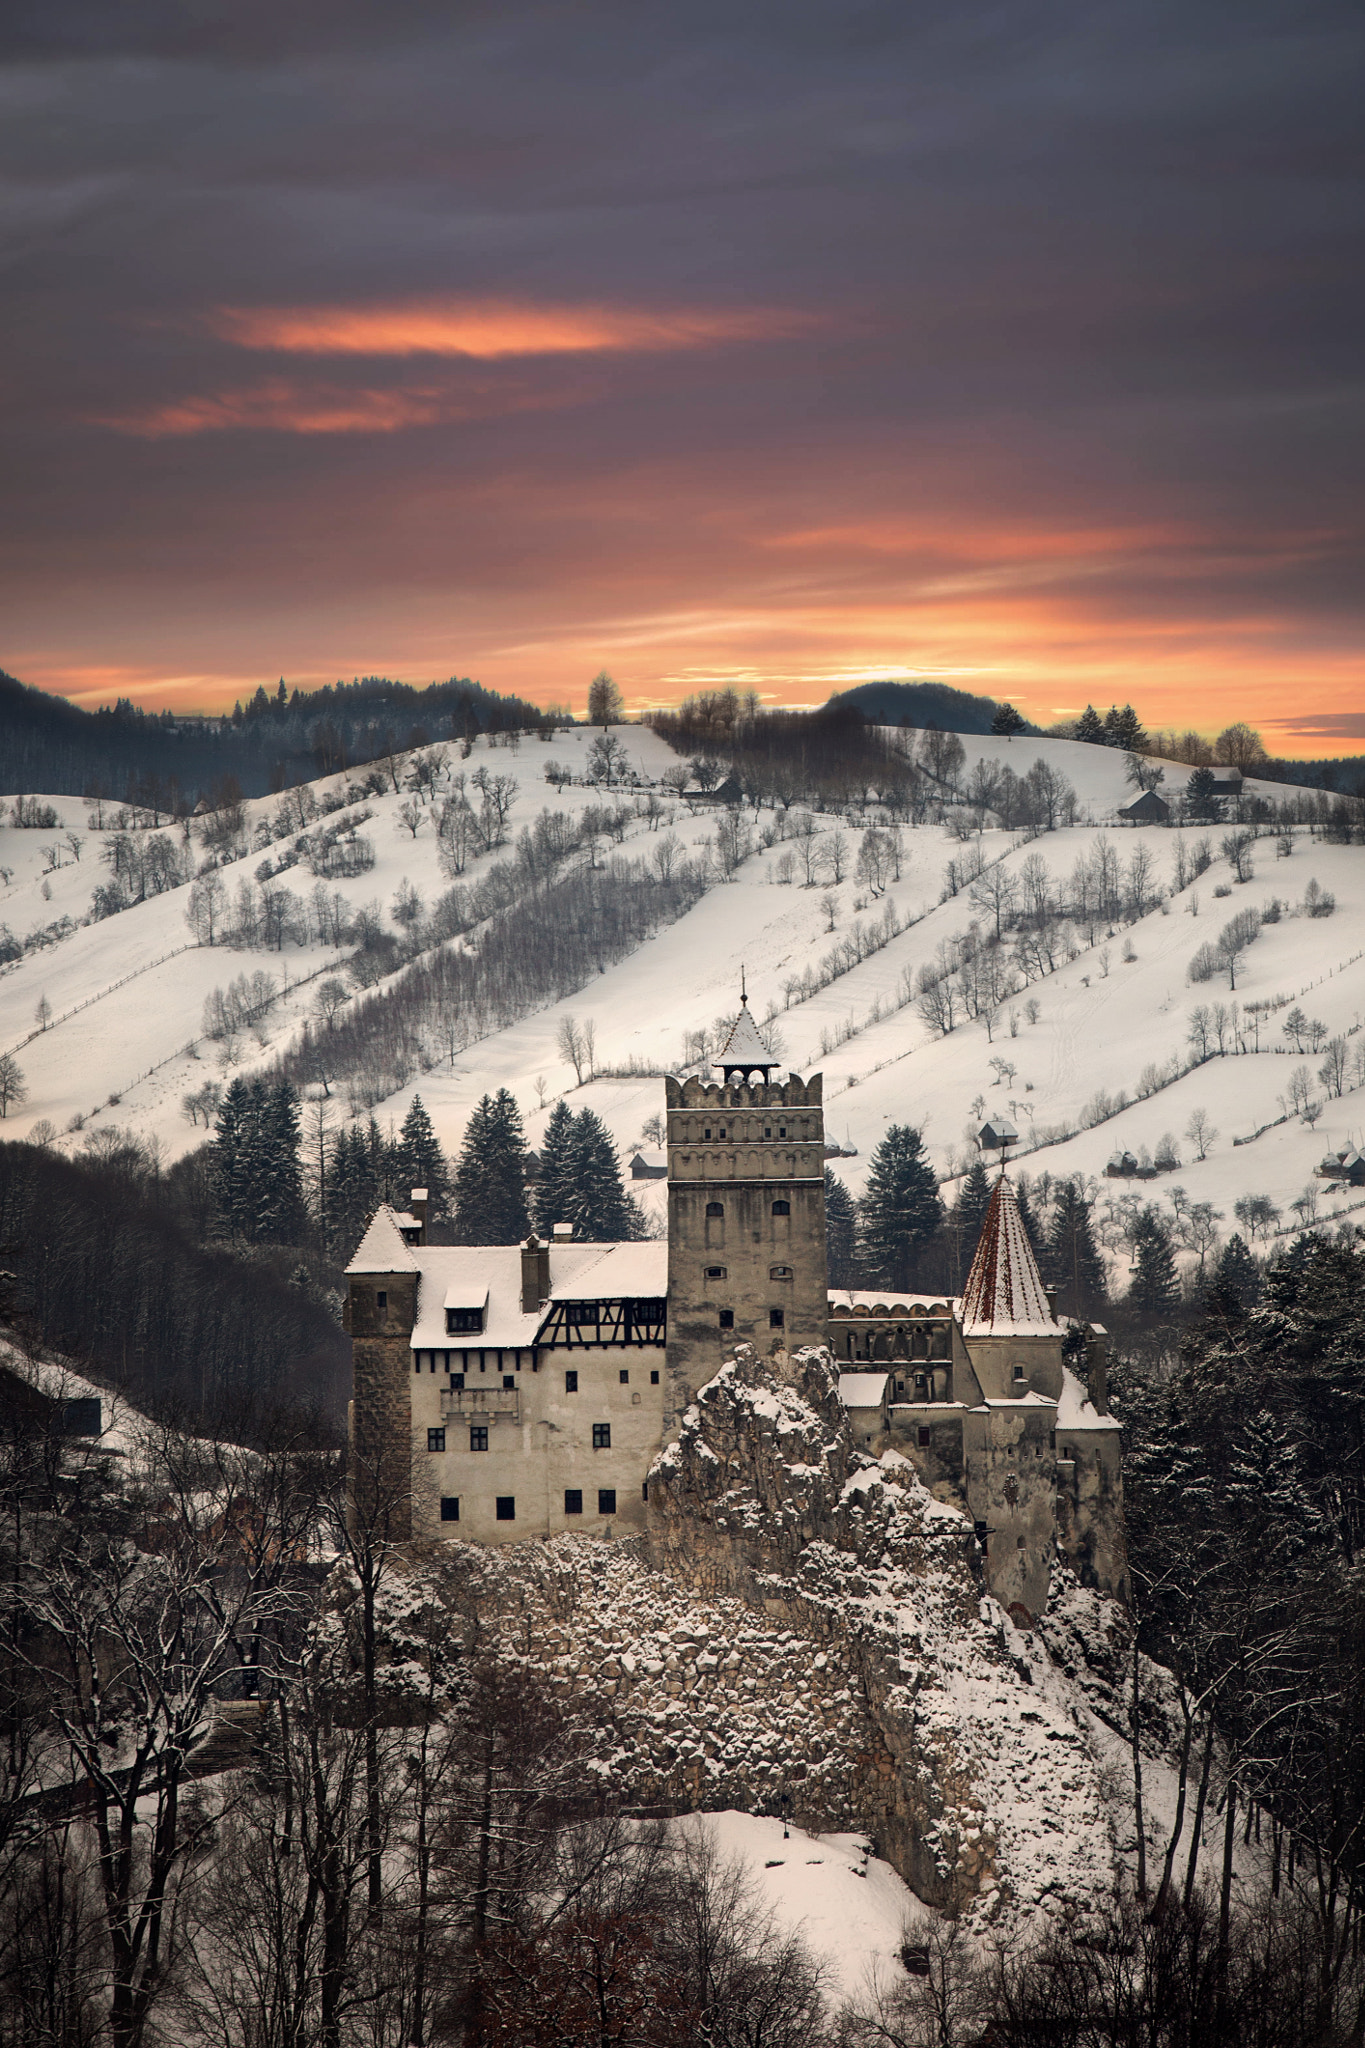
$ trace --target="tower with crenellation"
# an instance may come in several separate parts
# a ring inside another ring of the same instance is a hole
[[[737,1341],[781,1351],[824,1342],[828,1317],[822,1076],[772,1078],[778,1062],[764,1042],[742,994],[739,1016],[719,1057],[721,1082],[667,1077],[668,1245],[669,1303],[664,1440],[677,1436],[686,1407],[698,1388],[712,1378]]]

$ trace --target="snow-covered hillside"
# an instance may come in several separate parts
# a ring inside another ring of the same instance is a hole
[[[506,1085],[518,1096],[533,1145],[562,1091],[597,1108],[626,1152],[662,1105],[658,1072],[684,1063],[691,1035],[733,1012],[743,968],[757,1018],[771,1018],[781,1056],[800,1071],[824,1070],[828,1137],[849,1153],[835,1167],[857,1193],[876,1143],[889,1122],[919,1123],[942,1173],[960,1167],[979,1098],[1020,1125],[1027,1171],[1100,1176],[1115,1153],[1155,1154],[1170,1133],[1182,1164],[1135,1187],[1152,1200],[1178,1186],[1231,1221],[1236,1198],[1265,1193],[1289,1228],[1307,1188],[1322,1216],[1353,1212],[1365,1191],[1335,1191],[1312,1175],[1320,1158],[1365,1136],[1365,1068],[1355,1056],[1365,994],[1365,854],[1298,827],[1289,842],[1260,838],[1241,883],[1218,850],[1226,827],[1135,830],[1115,818],[1132,795],[1119,754],[1062,740],[966,738],[965,785],[981,760],[1024,774],[1040,757],[1075,789],[1080,822],[1033,837],[992,828],[965,838],[940,823],[901,826],[900,874],[877,892],[856,877],[861,824],[818,813],[813,886],[790,840],[758,848],[679,919],[572,995],[440,1060],[374,1110],[396,1121],[419,1092],[451,1151],[483,1090]],[[16,1053],[29,1093],[0,1129],[18,1137],[45,1123],[69,1149],[110,1123],[156,1136],[169,1158],[203,1139],[181,1106],[186,1095],[225,1075],[221,1047],[204,1037],[204,1000],[239,974],[265,972],[282,988],[277,1001],[230,1049],[239,1071],[270,1060],[294,1039],[345,955],[320,942],[249,952],[197,944],[186,917],[189,882],[92,925],[61,926],[87,914],[112,834],[92,829],[78,799],[53,798],[61,830],[0,830],[0,920],[21,940],[47,926],[50,936],[0,972],[0,1049]],[[1135,851],[1147,857],[1141,916],[1070,921],[1050,964],[1033,960],[1030,983],[982,1017],[941,1033],[921,1015],[915,977],[971,930],[990,931],[994,911],[964,888],[943,901],[946,870],[998,865],[1022,891],[1061,885],[1102,840],[1117,858],[1122,888]],[[588,804],[633,803],[677,760],[648,729],[621,733],[635,786],[622,791],[550,785],[546,768],[582,776],[593,736],[578,730],[511,748],[480,743],[460,769],[514,777],[510,838],[545,809],[579,815]],[[373,869],[326,883],[354,909],[371,902],[392,926],[394,898],[406,882],[430,905],[449,884],[439,865],[430,804],[393,789],[364,797]],[[717,818],[661,790],[662,815],[631,817],[618,851],[648,855],[670,831],[694,857],[705,858]],[[1247,906],[1272,917],[1229,976],[1191,985],[1190,958]],[[245,806],[252,850],[220,873],[229,893],[289,849],[271,797]],[[556,1043],[565,1016],[594,1021],[597,1077],[579,1088]],[[1322,1038],[1345,1037],[1348,1057],[1339,1095],[1318,1079]],[[1302,1067],[1321,1120],[1284,1112]],[[1203,1159],[1185,1131],[1199,1109],[1216,1132]],[[1310,880],[1337,900],[1332,916],[1305,915]],[[203,848],[169,825],[156,834],[199,865]],[[1201,1006],[1214,1055],[1188,1068]],[[1178,887],[1202,839],[1214,857],[1206,872]],[[821,963],[860,927],[859,961]],[[791,818],[765,811],[750,823],[755,834],[790,828]],[[345,776],[311,786],[316,803],[337,802]],[[295,865],[279,881],[306,896],[314,877]],[[1168,764],[1164,792],[1178,795],[1190,771]],[[1307,1038],[1283,1030],[1295,1008],[1305,1013]],[[501,855],[470,861],[467,884]],[[1241,1054],[1228,1005],[1242,1014]],[[1122,1090],[1129,1105],[1099,1120]],[[1271,802],[1293,792],[1262,784]]]

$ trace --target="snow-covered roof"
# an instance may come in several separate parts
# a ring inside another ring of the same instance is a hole
[[[962,1321],[964,1336],[1056,1334],[1056,1325],[1010,1181],[1002,1173],[993,1191],[962,1300]]]
[[[840,1373],[839,1378],[839,1395],[846,1408],[860,1409],[879,1408],[882,1404],[889,1375],[885,1373]]]
[[[632,1155],[631,1160],[632,1165],[637,1161],[650,1169],[662,1171],[667,1169],[667,1153],[663,1147],[638,1147]]]
[[[443,1306],[447,1309],[485,1309],[489,1299],[489,1289],[483,1276],[465,1274],[456,1277],[446,1289]]]
[[[1058,1402],[1057,1425],[1058,1431],[1119,1433],[1122,1425],[1112,1416],[1099,1414],[1092,1404],[1082,1383],[1069,1367],[1063,1367],[1063,1390]]]
[[[576,1267],[561,1280],[556,1279],[553,1250],[551,1298],[557,1300],[576,1300],[664,1297],[668,1289],[668,1249],[666,1241],[651,1240],[572,1248],[591,1250],[597,1255],[590,1263]]]
[[[403,1238],[400,1220],[391,1206],[384,1204],[375,1213],[346,1271],[356,1275],[414,1270],[417,1263],[417,1248],[409,1245]],[[415,1219],[407,1218],[410,1227]]]
[[[724,1047],[715,1057],[722,1069],[729,1067],[769,1067],[775,1064],[772,1052],[764,1043],[749,1011],[746,996],[742,996],[740,1010]]]
[[[419,1273],[417,1316],[410,1342],[412,1350],[492,1347],[525,1348],[536,1342],[548,1311],[540,1302],[529,1312],[522,1309],[521,1245],[479,1247],[402,1247]],[[553,1241],[549,1246],[549,1300],[604,1300],[667,1294],[667,1244],[660,1242],[612,1244]],[[446,1328],[446,1308],[486,1308],[481,1332],[452,1335]]]

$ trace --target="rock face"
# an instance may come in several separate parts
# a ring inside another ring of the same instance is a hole
[[[878,1464],[855,1449],[829,1352],[817,1348],[767,1362],[743,1346],[688,1410],[680,1438],[657,1459],[650,1479],[649,1538],[652,1560],[700,1598],[730,1597],[800,1633],[844,1674],[862,1710],[864,1767],[856,1773],[853,1810],[921,1898],[932,1904],[962,1908],[974,1900],[1047,1888],[1047,1879],[1023,1864],[1048,1866],[1047,1836],[1064,1837],[1077,1884],[1101,1878],[1112,1856],[1097,1768],[1067,1687],[983,1593],[979,1552],[968,1520],[929,1494],[907,1460],[889,1451]],[[792,1796],[798,1817],[817,1827],[829,1821],[807,1811],[796,1773]]]
[[[649,1480],[649,1537],[616,1544],[575,1536],[497,1550],[454,1542],[411,1551],[383,1595],[395,1684],[407,1673],[420,1693],[410,1618],[436,1601],[467,1645],[530,1664],[591,1732],[592,1769],[607,1796],[635,1809],[785,1811],[810,1830],[863,1830],[926,1902],[986,1918],[1094,1895],[1114,1871],[1110,1816],[1079,1683],[1053,1666],[1040,1635],[1022,1637],[984,1591],[972,1526],[957,1510],[935,1500],[897,1452],[876,1462],[854,1447],[829,1354],[817,1349],[766,1362],[743,1346],[686,1412],[680,1438],[657,1459]],[[1064,1631],[1068,1660],[1121,1626],[1121,1611],[1071,1583],[1068,1597],[1085,1611]]]

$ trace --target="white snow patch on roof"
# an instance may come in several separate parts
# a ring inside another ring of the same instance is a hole
[[[1095,1409],[1078,1377],[1067,1367],[1063,1367],[1063,1390],[1058,1403],[1057,1430],[1121,1432],[1121,1425],[1113,1415],[1103,1416]]]
[[[404,1240],[394,1210],[385,1203],[376,1211],[347,1269],[347,1274],[359,1275],[412,1270],[418,1266],[417,1248],[411,1247]]]
[[[838,1387],[840,1397],[846,1407],[858,1409],[879,1408],[882,1404],[889,1375],[885,1373],[840,1373]]]

